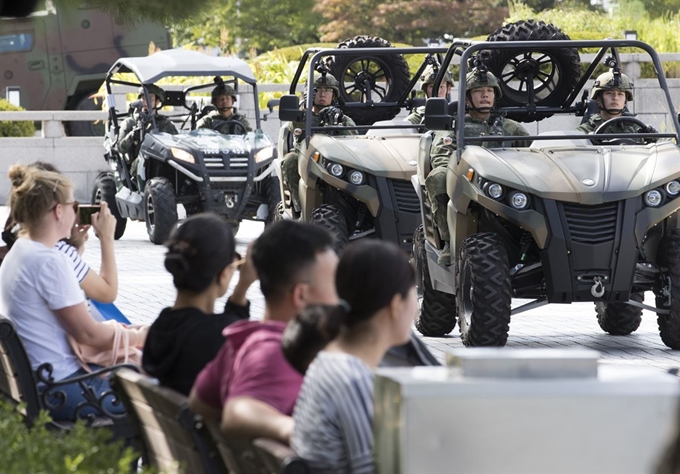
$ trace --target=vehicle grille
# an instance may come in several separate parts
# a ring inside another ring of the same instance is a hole
[[[420,213],[420,203],[417,195],[410,181],[396,180],[390,180],[396,200],[397,207],[401,212],[414,213]]]
[[[588,206],[569,203],[563,203],[563,207],[572,241],[580,243],[589,244],[593,245],[613,240],[616,235],[619,207],[619,202],[613,202],[592,206]]]
[[[249,164],[250,155],[232,156],[204,156],[204,162],[209,174],[215,174],[215,172],[226,172],[226,175],[231,176],[246,176]]]

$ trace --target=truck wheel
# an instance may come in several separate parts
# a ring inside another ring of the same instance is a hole
[[[343,214],[338,207],[328,204],[323,204],[312,211],[311,222],[325,227],[330,231],[334,238],[334,249],[339,253],[347,244],[349,239],[347,222]]]
[[[157,177],[149,180],[145,188],[144,194],[145,212],[145,221],[150,241],[155,244],[163,244],[168,238],[172,230],[178,219],[176,201],[172,183],[167,178]]]
[[[680,231],[675,230],[664,236],[659,245],[659,264],[668,269],[666,273],[668,285],[666,289],[670,291],[671,300],[669,308],[667,305],[667,297],[657,294],[656,303],[657,308],[669,309],[671,314],[659,315],[657,320],[661,338],[665,345],[675,350],[680,350]]]
[[[352,118],[357,125],[370,125],[377,121],[393,119],[400,111],[401,107],[368,107],[362,108],[344,107],[344,104],[351,102],[364,102],[368,100],[367,94],[366,81],[370,84],[371,100],[375,102],[396,102],[407,89],[410,81],[410,72],[408,64],[402,54],[384,54],[362,55],[362,54],[331,57],[327,59],[330,72],[339,82],[340,99],[341,107],[346,115]],[[338,44],[337,49],[370,48],[392,48],[391,42],[378,37],[361,35],[344,41]]]
[[[104,136],[105,132],[105,125],[103,120],[101,121],[77,121],[65,122],[65,131],[68,136]],[[66,108],[72,110],[102,111],[102,98],[94,95],[98,93],[96,90],[87,92],[76,97],[69,103]]]
[[[641,323],[642,317],[642,309],[625,303],[608,303],[596,302],[595,305],[599,326],[606,332],[613,335],[628,335],[637,330]],[[640,292],[631,294],[630,299],[641,303],[644,299],[644,293]]]
[[[434,337],[441,337],[447,335],[456,327],[456,299],[454,295],[432,289],[428,265],[423,226],[421,225],[415,230],[413,241],[413,256],[415,260],[416,272],[416,282],[419,290],[422,294],[422,301],[419,316],[415,324],[418,331],[425,336]]]
[[[103,201],[106,202],[111,212],[116,219],[116,226],[114,234],[114,239],[117,240],[122,237],[126,229],[127,219],[122,217],[121,216],[115,200],[115,195],[117,191],[115,181],[111,173],[103,172],[98,175],[94,182],[92,196],[91,200],[92,204],[98,204]]]
[[[266,196],[268,208],[268,215],[265,221],[265,227],[279,220],[277,217],[280,203],[282,208],[281,192],[280,187],[280,182],[278,177],[271,177],[267,180],[266,187]]]
[[[278,203],[274,212],[274,222],[277,222],[284,219],[285,217],[285,211],[283,202],[282,201]]]
[[[568,97],[579,80],[581,73],[581,64],[578,49],[572,48],[552,49],[526,48],[521,50],[513,49],[496,49],[483,52],[482,57],[489,69],[499,80],[503,96],[497,103],[498,107],[513,106],[525,106],[528,102],[528,95],[526,77],[531,71],[534,86],[535,104],[545,106],[561,106]],[[535,41],[570,40],[569,36],[553,25],[542,21],[528,20],[521,20],[499,28],[488,37],[486,41]],[[519,114],[508,113],[507,118],[527,122],[543,119],[552,115],[530,116]]]
[[[466,347],[479,346],[504,346],[507,341],[511,312],[511,286],[509,262],[507,252],[495,235],[490,233],[480,233],[468,237],[463,243],[456,262],[457,310],[462,341]]]

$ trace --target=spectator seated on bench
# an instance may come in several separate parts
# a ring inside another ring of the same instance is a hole
[[[36,420],[41,410],[49,410],[48,401],[51,395],[58,399],[61,385],[76,382],[84,393],[80,404],[96,408],[97,417],[94,412],[88,417],[89,424],[94,427],[106,427],[112,429],[116,438],[129,438],[132,434],[131,427],[125,413],[118,412],[114,413],[109,412],[106,407],[107,403],[117,403],[118,395],[114,392],[110,391],[103,396],[108,401],[102,405],[101,394],[87,390],[89,380],[94,379],[115,369],[120,366],[106,368],[80,377],[77,382],[72,379],[64,380],[57,383],[50,377],[52,370],[51,364],[42,364],[35,373],[32,368],[25,350],[12,322],[0,314],[0,397],[18,407],[22,407],[21,411],[29,427]],[[52,421],[51,426],[58,429],[69,429],[73,427],[73,421]],[[41,384],[42,392],[38,391],[38,384]],[[127,368],[134,369],[133,365]]]
[[[353,472],[374,472],[372,420],[373,416],[373,372],[390,348],[409,341],[413,322],[417,311],[417,299],[415,287],[415,274],[407,255],[395,244],[374,240],[366,240],[351,244],[343,252],[336,273],[336,283],[340,303],[330,316],[331,320],[325,327],[329,330],[339,328],[335,338],[316,357],[307,370],[294,412],[293,451],[306,461],[314,472],[348,473]]]
[[[34,371],[48,363],[51,370],[44,377],[39,373],[39,391],[44,394],[45,406],[55,420],[72,420],[77,416],[99,415],[101,408],[108,414],[122,414],[125,410],[111,397],[105,397],[100,408],[82,404],[91,394],[99,395],[110,392],[108,379],[96,377],[78,377],[87,375],[88,371],[82,367],[67,340],[67,335],[72,336],[76,343],[104,352],[112,350],[116,327],[96,322],[90,314],[73,269],[66,256],[54,248],[58,241],[69,236],[76,219],[77,203],[73,197],[73,187],[66,177],[57,173],[30,168],[24,165],[15,165],[8,170],[11,183],[10,204],[13,220],[21,225],[27,235],[17,240],[0,267],[0,313],[11,319],[25,348],[31,367]],[[59,395],[54,391],[48,391],[42,382],[70,380],[77,377],[77,383],[59,384]],[[135,347],[143,347],[145,333],[135,331],[128,343]],[[121,338],[121,349],[125,349],[125,338]],[[82,384],[87,386],[87,397],[83,392]]]

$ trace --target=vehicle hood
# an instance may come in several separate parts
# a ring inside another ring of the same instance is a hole
[[[205,153],[219,152],[224,153],[227,151],[237,154],[249,153],[252,150],[260,149],[267,146],[272,146],[272,143],[268,136],[262,133],[250,132],[246,135],[225,135],[209,129],[199,129],[186,133],[182,133],[175,135],[164,133],[155,134],[157,139],[163,142],[165,146],[176,146],[190,150],[199,150]]]
[[[310,147],[314,149],[327,159],[373,175],[395,179],[408,179],[417,172],[417,156],[420,135],[398,136],[331,136],[316,134],[311,138]]]
[[[465,147],[461,164],[463,172],[472,167],[477,174],[485,178],[544,198],[592,205],[636,196],[680,176],[680,150],[671,142],[657,144],[614,146],[572,147],[544,149],[515,149],[489,150],[474,146]]]

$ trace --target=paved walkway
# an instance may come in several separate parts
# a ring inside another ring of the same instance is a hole
[[[666,369],[670,367],[680,367],[680,351],[671,351],[660,340],[655,314],[645,311],[640,329],[630,336],[620,337],[607,335],[600,329],[596,319],[593,304],[580,303],[572,305],[549,305],[512,317],[508,347],[534,348],[539,347],[584,347],[600,350],[605,364],[644,365]],[[119,274],[119,293],[117,304],[132,321],[140,323],[151,323],[163,308],[174,303],[175,292],[170,275],[163,267],[164,247],[151,244],[147,238],[145,224],[137,222],[128,222],[126,233],[116,244],[116,251]],[[438,358],[443,359],[445,352],[450,349],[463,347],[456,327],[451,335],[441,338],[423,338]],[[238,251],[245,252],[246,246],[262,232],[262,224],[244,221],[237,236]],[[260,318],[264,311],[264,303],[257,281],[248,292],[253,317]],[[84,257],[90,265],[99,268],[100,260],[98,239],[91,235]],[[646,304],[654,305],[653,295],[647,294]],[[0,208],[0,219],[3,223],[7,208]],[[219,300],[218,310],[225,300]],[[236,283],[236,275],[231,286]]]

